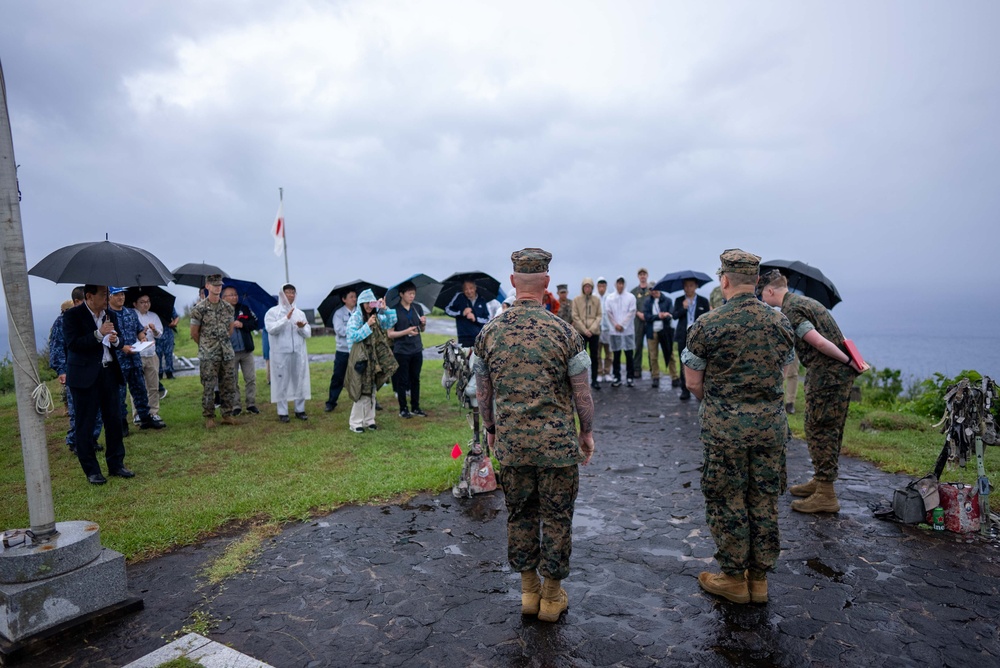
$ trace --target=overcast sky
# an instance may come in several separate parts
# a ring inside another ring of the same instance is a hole
[[[1000,320],[996,296],[1000,198],[1000,40],[1000,4],[993,2],[469,2],[90,2],[5,3],[0,13],[0,47],[23,200],[21,206],[29,267],[61,245],[105,238],[150,249],[169,267],[204,260],[275,292],[285,276],[282,259],[273,254],[270,230],[283,186],[292,282],[299,286],[301,306],[316,306],[334,284],[358,277],[390,285],[418,271],[441,278],[457,270],[484,269],[506,282],[512,250],[535,245],[553,252],[552,282],[569,282],[575,295],[582,277],[626,275],[631,288],[639,265],[658,275],[687,268],[713,273],[721,250],[737,246],[769,258],[799,259],[816,265],[835,281],[845,301],[833,311],[847,332],[943,333],[953,326],[994,336]],[[30,279],[37,337],[43,338],[71,286]],[[179,304],[194,301],[194,289],[176,288]]]

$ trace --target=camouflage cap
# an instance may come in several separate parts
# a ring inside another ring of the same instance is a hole
[[[720,255],[721,264],[720,273],[729,273],[742,274],[756,276],[759,271],[760,257],[740,249],[728,249]]]
[[[223,285],[223,279],[221,274],[213,274],[206,277],[206,284],[217,285]]]
[[[539,248],[526,248],[512,253],[511,257],[514,272],[523,274],[540,273],[547,273],[549,263],[552,257],[551,253]]]
[[[775,268],[765,272],[759,276],[755,292],[758,297],[762,296],[764,290],[774,281],[782,277],[782,275],[779,270]]]
[[[568,284],[558,284],[557,287],[557,292],[567,291],[568,293]]]

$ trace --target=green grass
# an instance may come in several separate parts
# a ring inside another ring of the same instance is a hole
[[[873,408],[857,403],[852,403],[844,434],[842,453],[871,462],[884,471],[905,474],[918,478],[933,471],[938,456],[944,444],[944,435],[932,427],[933,421],[906,413],[900,413]],[[974,455],[965,468],[952,465],[945,467],[941,482],[960,482],[974,485],[979,477]],[[986,472],[995,487],[1000,480],[1000,447],[986,446],[984,458]],[[803,389],[800,382],[795,415],[789,416],[789,424],[795,437],[804,440],[804,420],[805,406]],[[990,506],[993,512],[1000,512],[1000,492],[990,495]],[[884,490],[885,497],[891,498],[892,490]],[[800,480],[790,480],[790,484],[797,484]]]
[[[431,417],[404,421],[397,417],[395,398],[388,387],[378,393],[386,409],[378,414],[379,431],[355,435],[346,428],[351,403],[345,392],[336,411],[324,414],[323,407],[333,363],[312,364],[313,399],[308,403],[309,422],[278,423],[263,370],[257,373],[261,415],[241,417],[242,425],[205,430],[201,416],[201,385],[195,376],[166,381],[170,394],[161,404],[161,414],[169,428],[159,431],[134,431],[126,440],[126,465],[137,473],[131,481],[113,478],[102,488],[87,484],[77,460],[63,444],[68,418],[51,416],[45,421],[56,521],[88,519],[101,525],[103,543],[134,561],[148,558],[180,545],[191,544],[234,523],[276,523],[307,518],[345,504],[384,500],[421,490],[441,491],[457,481],[460,465],[449,456],[455,442],[465,444],[471,436],[462,410],[440,390],[441,361],[426,361],[423,368],[422,406]],[[9,435],[0,456],[0,497],[7,499],[0,509],[0,528],[26,527],[29,523],[14,394],[0,396],[0,432]]]

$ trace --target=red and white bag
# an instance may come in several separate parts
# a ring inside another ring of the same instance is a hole
[[[978,488],[961,483],[941,483],[939,487],[940,504],[944,511],[945,529],[957,533],[966,533],[980,531],[980,514]]]

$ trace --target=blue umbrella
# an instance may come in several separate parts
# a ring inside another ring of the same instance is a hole
[[[264,317],[269,309],[279,304],[276,297],[269,294],[257,283],[226,277],[223,281],[223,288],[232,287],[237,290],[239,301],[249,306],[257,321],[259,330],[264,328]]]
[[[685,280],[694,280],[700,287],[714,280],[708,275],[704,273],[691,270],[684,270],[676,272],[669,273],[664,276],[655,284],[654,289],[662,292],[671,293],[683,290],[683,284]]]

